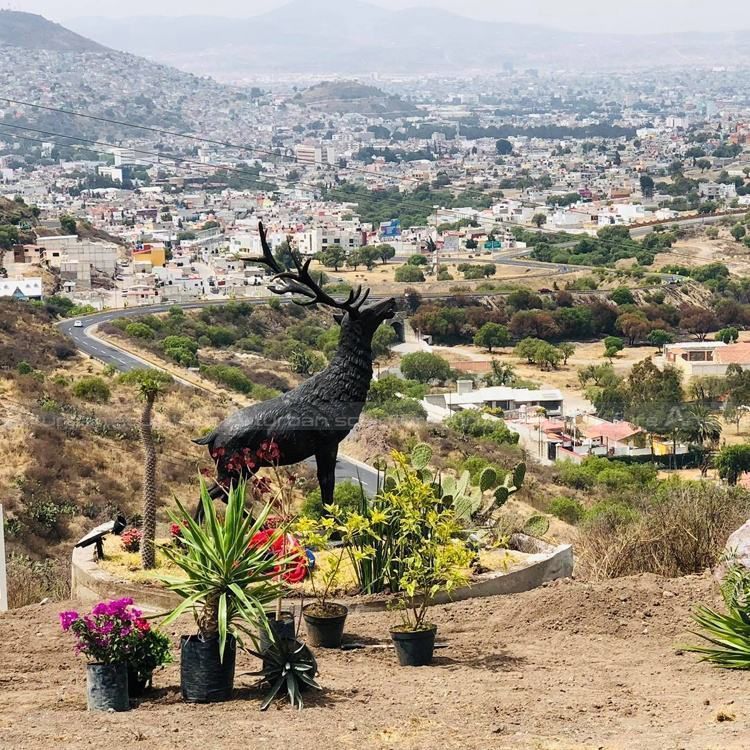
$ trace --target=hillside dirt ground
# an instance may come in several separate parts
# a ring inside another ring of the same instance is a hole
[[[716,590],[709,575],[667,580],[648,575],[599,583],[560,581],[524,594],[456,603],[431,610],[445,648],[438,649],[433,667],[399,669],[391,649],[371,648],[330,652],[318,649],[322,693],[309,696],[301,714],[280,701],[264,714],[259,711],[261,691],[245,673],[258,668],[254,658],[238,658],[235,701],[216,705],[187,705],[180,701],[178,664],[157,674],[155,693],[128,714],[87,714],[83,661],[74,655],[69,635],[60,632],[56,613],[68,605],[50,604],[29,607],[0,616],[0,748],[18,750],[101,747],[198,748],[205,750],[221,747],[369,748],[423,750],[430,748],[562,750],[605,748],[728,750],[747,748],[750,725],[750,673],[717,670],[678,650],[680,644],[697,640],[690,633],[690,610],[698,602],[716,602]],[[347,623],[348,640],[368,644],[385,643],[393,613],[354,613]],[[184,620],[172,633],[193,631],[192,623]]]

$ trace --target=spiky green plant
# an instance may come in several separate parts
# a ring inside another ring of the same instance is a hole
[[[184,600],[162,620],[162,628],[189,611],[193,612],[201,637],[208,638],[218,635],[222,660],[228,634],[234,635],[241,644],[243,634],[254,640],[257,627],[269,629],[265,609],[280,597],[283,588],[278,579],[278,566],[283,566],[288,561],[280,560],[269,550],[276,537],[254,544],[253,537],[264,528],[272,506],[267,505],[253,518],[245,509],[246,486],[243,481],[229,489],[224,522],[219,521],[216,510],[205,483],[201,477],[201,500],[205,520],[199,525],[178,500],[178,512],[170,514],[174,522],[181,525],[181,545],[162,546],[165,556],[185,574],[185,578],[162,577],[162,581]]]
[[[320,686],[314,679],[318,671],[316,659],[308,647],[299,641],[279,637],[275,632],[271,632],[271,646],[262,653],[249,652],[263,661],[263,670],[252,674],[262,677],[262,682],[268,682],[270,689],[260,709],[264,712],[280,692],[285,690],[291,705],[301,710],[303,706],[302,692],[308,688],[320,690]]]
[[[722,594],[728,613],[723,614],[703,605],[699,605],[693,615],[695,622],[702,628],[702,632],[695,633],[710,645],[702,646],[686,646],[685,651],[701,654],[703,660],[708,661],[719,667],[729,669],[750,669],[750,570],[733,563],[729,568],[722,585]]]

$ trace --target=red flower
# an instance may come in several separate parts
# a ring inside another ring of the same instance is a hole
[[[273,439],[262,442],[257,452],[257,455],[260,460],[270,463],[276,463],[280,458],[280,450],[278,444]]]
[[[307,574],[308,568],[308,559],[305,551],[298,540],[291,534],[279,534],[275,528],[268,528],[255,534],[250,542],[250,546],[257,547],[266,545],[270,539],[277,535],[269,547],[269,551],[278,559],[292,558],[291,562],[283,566],[277,565],[274,570],[274,574],[280,574],[284,581],[292,584],[301,582]]]

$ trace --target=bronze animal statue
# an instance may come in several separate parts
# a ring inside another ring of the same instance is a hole
[[[341,328],[339,346],[328,367],[310,378],[296,388],[278,397],[240,410],[229,416],[208,434],[193,441],[207,446],[216,465],[218,483],[209,491],[214,498],[222,497],[230,482],[251,477],[263,466],[295,464],[314,456],[323,502],[332,504],[335,482],[335,469],[339,445],[357,423],[367,398],[373,372],[372,338],[378,327],[396,314],[396,300],[391,298],[364,306],[371,290],[352,290],[345,301],[338,301],[327,294],[309,272],[310,260],[303,261],[293,252],[294,271],[285,270],[273,257],[262,222],[259,227],[263,256],[252,261],[270,267],[275,273],[269,288],[276,294],[295,294],[307,299],[296,303],[306,306],[320,304],[338,311],[336,318]]]

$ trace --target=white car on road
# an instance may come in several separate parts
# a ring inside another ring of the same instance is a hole
[[[83,324],[81,320],[76,320],[73,325],[74,327],[78,328],[82,328],[83,326]]]

